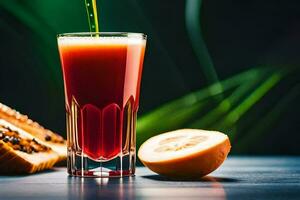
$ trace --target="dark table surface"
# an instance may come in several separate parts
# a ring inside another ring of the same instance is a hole
[[[49,200],[68,199],[136,199],[239,199],[243,200],[250,199],[300,199],[300,157],[284,157],[279,156],[275,157],[229,157],[219,169],[203,179],[196,181],[171,181],[155,174],[143,167],[138,167],[137,172],[135,177],[124,178],[120,179],[97,179],[89,178],[85,179],[70,177],[67,174],[65,168],[57,168],[51,171],[28,176],[0,176],[0,200],[19,199],[26,200],[45,199]]]

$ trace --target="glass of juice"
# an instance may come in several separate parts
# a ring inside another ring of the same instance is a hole
[[[134,175],[135,171],[136,149],[136,117],[139,105],[140,88],[143,64],[146,42],[146,35],[139,33],[92,33],[70,33],[58,35],[58,45],[60,56],[64,80],[66,113],[67,119],[68,173],[73,176],[88,177],[118,177]]]

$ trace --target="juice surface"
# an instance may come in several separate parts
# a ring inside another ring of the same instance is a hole
[[[110,160],[122,152],[126,145],[126,131],[128,124],[128,117],[136,113],[138,108],[141,77],[145,47],[145,40],[141,38],[103,37],[67,37],[58,39],[59,50],[60,54],[65,85],[66,107],[67,111],[74,122],[71,128],[75,135],[73,140],[78,149],[92,159],[97,160]]]

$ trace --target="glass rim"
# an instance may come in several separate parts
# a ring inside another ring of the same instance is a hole
[[[147,35],[143,33],[125,32],[71,32],[69,33],[65,33],[57,34],[57,38],[70,37],[89,37],[93,36],[108,37],[116,37],[133,38],[138,38],[147,39]]]

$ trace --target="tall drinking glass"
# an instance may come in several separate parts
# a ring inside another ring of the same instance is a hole
[[[73,176],[90,177],[120,177],[133,175],[135,171],[136,147],[136,116],[139,104],[140,87],[145,49],[146,41],[146,35],[138,33],[67,33],[58,36],[58,44],[64,80],[67,123],[68,157],[68,173]]]

